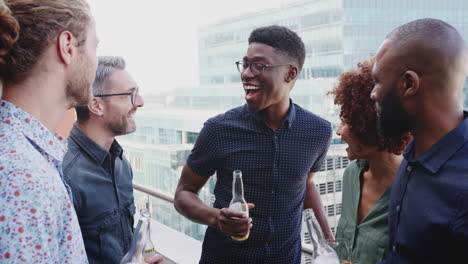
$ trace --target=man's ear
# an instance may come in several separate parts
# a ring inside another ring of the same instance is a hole
[[[95,97],[93,97],[91,101],[87,106],[90,112],[94,114],[95,115],[99,116],[103,116],[104,114],[104,107],[102,103],[102,100]]]
[[[292,81],[297,77],[298,73],[298,68],[294,66],[291,66],[285,76],[285,82],[288,83]]]
[[[404,89],[403,94],[404,97],[409,97],[414,95],[419,91],[420,87],[420,81],[421,81],[419,76],[415,71],[409,70],[410,71],[406,71],[403,75],[403,81],[402,79]]]
[[[76,46],[76,41],[77,41],[73,34],[69,31],[63,31],[58,35],[57,40],[57,49],[58,55],[61,60],[64,64],[69,65],[71,64],[72,60],[75,55],[77,47]]]

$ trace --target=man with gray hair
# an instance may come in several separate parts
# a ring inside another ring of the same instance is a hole
[[[64,158],[63,167],[65,179],[72,188],[74,206],[76,210],[83,237],[87,255],[90,263],[118,263],[129,249],[133,234],[133,216],[135,212],[132,183],[132,170],[130,165],[123,155],[123,149],[116,140],[116,136],[128,134],[135,131],[136,127],[133,115],[139,107],[144,105],[143,99],[138,93],[138,85],[125,69],[125,60],[119,57],[99,57],[96,75],[93,85],[93,98],[88,105],[76,107],[77,115],[77,120],[72,129],[68,142],[69,149]]]

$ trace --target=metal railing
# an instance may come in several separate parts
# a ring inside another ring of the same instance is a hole
[[[142,185],[141,184],[133,183],[133,187],[137,190],[152,196],[160,199],[164,200],[173,204],[174,202],[174,197],[171,196],[163,193],[154,189],[153,188]]]
[[[173,204],[174,202],[174,197],[171,196],[157,190],[153,188],[142,185],[141,184],[133,183],[133,185],[134,189],[156,198],[169,202]],[[310,255],[313,253],[312,248],[302,245],[302,253],[304,253]]]

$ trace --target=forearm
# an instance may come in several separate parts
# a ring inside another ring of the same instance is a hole
[[[204,204],[199,198],[197,194],[190,191],[183,190],[176,193],[174,205],[177,211],[184,216],[192,221],[202,224],[211,226],[216,227],[216,219],[220,211],[219,209],[210,207]]]
[[[174,206],[178,212],[190,220],[198,223],[216,227],[217,223],[217,218],[220,213],[220,209],[213,208],[206,205],[199,199],[198,194],[209,178],[197,175],[188,165],[185,165],[182,172],[177,188],[176,187]]]
[[[316,217],[321,227],[324,234],[327,239],[334,239],[334,237],[330,227],[328,223],[328,220],[322,204],[320,196],[318,192],[314,183],[311,180],[308,185],[306,196],[304,202],[304,209],[310,208],[313,210]]]

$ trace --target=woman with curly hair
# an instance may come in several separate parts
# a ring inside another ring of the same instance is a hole
[[[374,102],[369,98],[374,85],[371,75],[372,63],[367,61],[357,64],[358,69],[340,74],[336,88],[330,93],[335,95],[334,103],[341,106],[340,117],[341,123],[336,132],[348,146],[346,150],[349,159],[354,160],[346,169],[343,176],[342,213],[337,229],[336,238],[338,242],[345,240],[351,252],[351,259],[356,261],[360,264],[373,264],[384,259],[388,241],[388,230],[387,223],[388,207],[391,185],[396,175],[402,159],[401,154],[410,139],[409,133],[393,138],[381,138],[377,133],[377,116]],[[342,259],[347,253],[339,247],[338,253]]]

